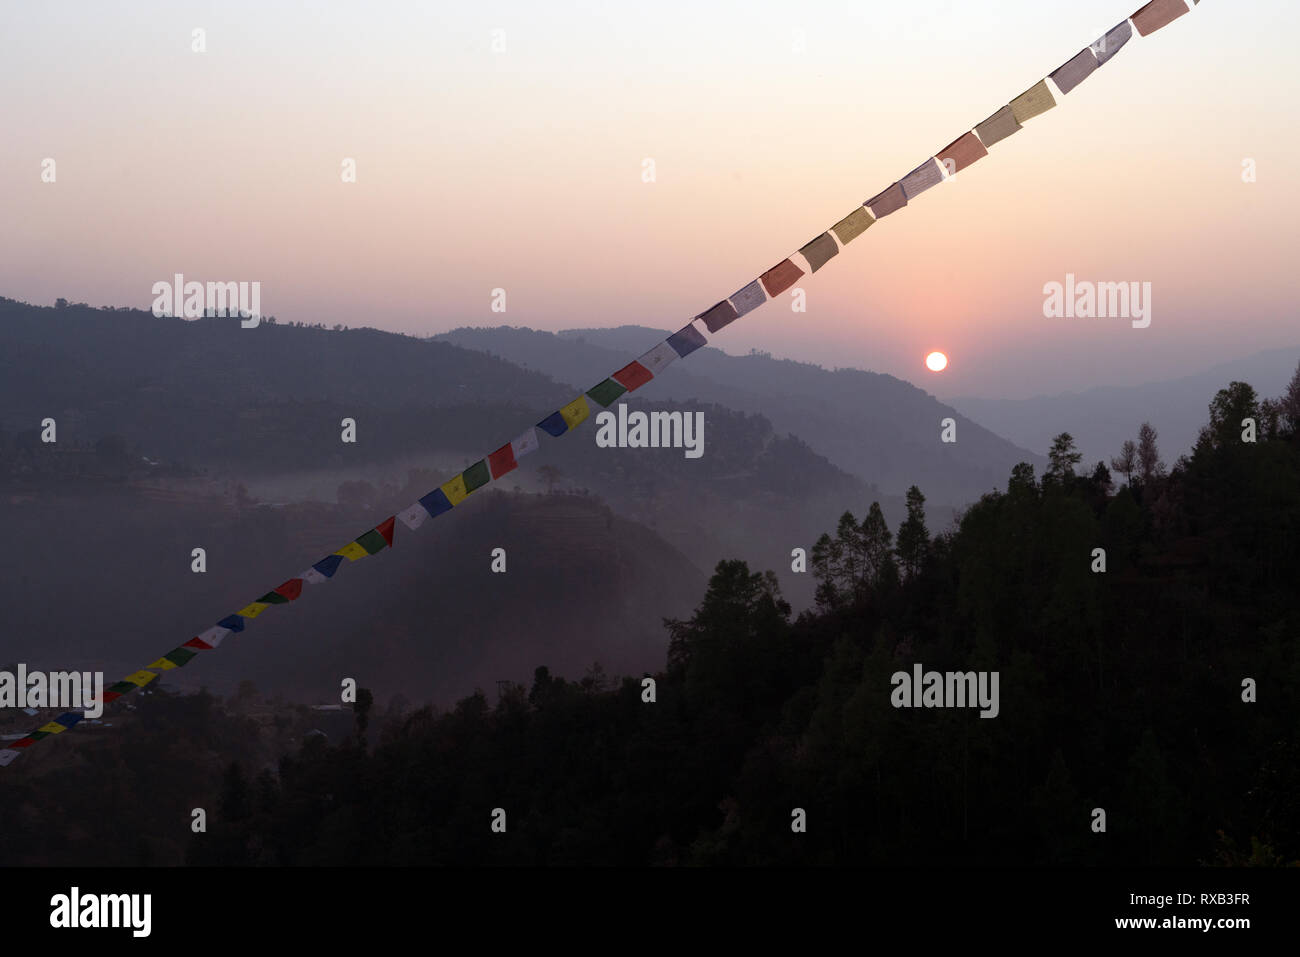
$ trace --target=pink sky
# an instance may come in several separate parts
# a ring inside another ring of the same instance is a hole
[[[1133,8],[1107,0],[1067,4],[1011,3],[825,4],[810,12],[778,3],[665,3],[625,11],[594,3],[495,3],[452,12],[421,4],[391,7],[154,3],[121,8],[59,3],[0,12],[0,86],[7,90],[0,156],[0,294],[43,304],[66,299],[148,308],[152,283],[182,271],[189,279],[261,281],[263,308],[283,320],[367,325],[425,336],[461,325],[523,325],[546,329],[638,323],[674,329],[764,271],[1066,60]],[[1107,65],[975,165],[875,226],[802,286],[809,311],[793,314],[785,296],[726,328],[711,344],[894,373],[940,395],[1019,396],[1165,378],[1266,348],[1300,344],[1294,245],[1300,199],[1290,167],[1297,150],[1296,4],[1210,0],[1149,38],[1136,37]],[[1153,283],[1153,324],[1137,331],[1126,321],[1045,319],[1042,286],[1070,272],[1083,279]],[[952,359],[942,377],[925,372],[922,358],[936,348]],[[340,182],[342,158],[356,158],[358,182]],[[489,311],[494,287],[507,289],[508,312]],[[57,160],[57,183],[41,183],[41,160]],[[190,52],[193,28],[206,29],[207,52]],[[1259,181],[1242,183],[1243,159],[1256,160]],[[655,159],[657,182],[641,182],[645,157]],[[493,29],[505,30],[505,52],[492,52]]]

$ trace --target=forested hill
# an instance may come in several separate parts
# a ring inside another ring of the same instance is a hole
[[[194,795],[167,783],[203,755],[214,813],[208,834],[187,836],[190,863],[263,864],[1024,864],[1261,865],[1300,861],[1300,470],[1300,373],[1280,401],[1261,402],[1249,386],[1235,382],[1212,398],[1208,422],[1192,455],[1119,485],[1107,469],[1082,464],[1069,436],[1061,436],[1043,473],[1017,465],[1003,489],[985,495],[946,533],[926,531],[923,495],[911,493],[907,521],[892,529],[876,508],[846,516],[815,545],[810,573],[818,582],[818,607],[795,618],[771,577],[732,560],[720,562],[693,615],[666,623],[670,640],[651,703],[638,677],[609,688],[600,674],[565,680],[537,661],[531,684],[468,697],[445,714],[426,709],[380,717],[361,707],[349,739],[312,737],[275,767],[243,736],[241,720],[204,698],[188,719],[179,698],[149,697],[122,737],[133,775],[116,776],[115,807],[131,795],[181,820]],[[998,672],[1001,700],[992,720],[972,708],[895,708],[892,675],[918,666],[939,671]],[[88,746],[85,767],[57,768],[0,794],[0,816],[33,821],[44,793],[81,794],[108,769]],[[79,841],[105,837],[122,858],[144,858],[107,815],[87,822]],[[0,830],[5,854],[38,854],[43,830]],[[505,836],[489,830],[491,810],[500,807],[509,817]],[[166,732],[185,736],[170,749],[143,746]],[[1256,420],[1255,442],[1242,441],[1244,419]],[[792,829],[793,809],[805,811],[806,832]],[[1106,830],[1095,831],[1096,809],[1106,812]]]

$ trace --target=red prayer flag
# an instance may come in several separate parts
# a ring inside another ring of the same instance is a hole
[[[790,260],[786,259],[760,276],[760,280],[770,296],[774,297],[789,288],[803,275],[803,271]]]
[[[495,480],[515,469],[517,465],[512,443],[508,443],[489,455],[488,462],[492,477]]]
[[[389,547],[393,546],[395,526],[395,516],[391,516],[375,527],[375,530],[379,532],[386,542]]]
[[[273,590],[275,593],[280,595],[290,601],[296,600],[301,594],[303,586],[303,581],[299,578],[293,578],[288,580]]]
[[[612,375],[612,378],[628,391],[633,391],[653,378],[653,374],[637,361],[632,361]]]
[[[188,647],[203,650],[211,650],[213,646],[205,642],[201,638],[195,637],[188,641],[181,647]]]

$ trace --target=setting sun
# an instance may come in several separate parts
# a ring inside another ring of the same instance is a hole
[[[938,372],[944,370],[948,364],[948,360],[945,354],[941,352],[936,351],[931,353],[927,356],[925,361],[927,366],[931,371]]]

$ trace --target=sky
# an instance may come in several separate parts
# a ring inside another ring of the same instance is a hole
[[[153,284],[182,272],[188,279],[260,281],[263,311],[283,321],[342,323],[426,336],[460,326],[514,325],[551,330],[636,324],[675,329],[766,270],[1020,93],[1132,12],[1137,0],[934,2],[805,2],[510,3],[57,2],[0,5],[0,295],[44,305],[57,299],[150,308]],[[713,346],[892,373],[936,394],[1014,398],[1170,378],[1271,347],[1300,345],[1300,279],[1292,262],[1300,204],[1292,160],[1300,152],[1294,39],[1300,30],[1300,5],[1284,0],[1208,0],[1149,38],[1135,36],[1114,59],[979,162],[874,226],[816,274],[804,278],[805,313],[785,294],[710,338]],[[1151,283],[1151,323],[1044,317],[1044,284],[1077,280]],[[936,348],[951,358],[946,372],[928,373],[923,357]],[[355,159],[356,183],[342,182],[343,159]],[[506,312],[492,312],[493,289],[506,290]],[[42,182],[43,160],[55,160],[56,182]],[[1256,182],[1242,182],[1244,161],[1254,161]],[[192,50],[194,29],[204,30],[205,52]]]

